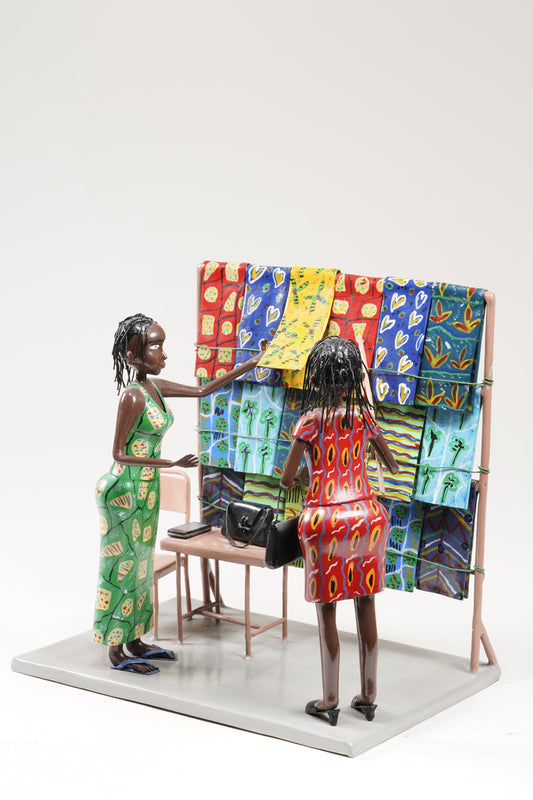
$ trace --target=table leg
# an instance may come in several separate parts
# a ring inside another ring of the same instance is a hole
[[[288,606],[287,599],[288,577],[288,567],[286,564],[283,568],[283,576],[282,581],[283,585],[282,592],[282,616],[283,620],[282,627],[282,639],[285,640],[288,635],[288,627],[287,616]]]
[[[251,628],[250,605],[250,565],[245,565],[245,635],[246,655],[247,659],[251,657]]]
[[[177,615],[178,643],[183,644],[183,624],[181,598],[181,557],[180,553],[176,553],[176,581]]]
[[[216,604],[215,609],[219,615],[221,607],[220,592],[220,576],[219,561],[215,559],[215,600]],[[217,619],[217,624],[219,621]]]
[[[209,602],[210,598],[209,582],[208,573],[209,567],[209,563],[208,559],[202,558],[201,561],[202,586],[203,588],[203,603],[205,604]]]

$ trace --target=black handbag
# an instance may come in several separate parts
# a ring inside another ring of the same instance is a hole
[[[229,542],[235,547],[243,548],[251,544],[266,547],[268,535],[274,519],[274,511],[271,507],[239,501],[235,501],[228,504],[226,513],[221,532],[227,537]],[[241,541],[243,544],[236,543]]]
[[[234,547],[243,548],[252,544],[265,547],[265,563],[268,568],[275,569],[290,563],[302,557],[301,549],[297,531],[299,516],[293,517],[278,523],[274,522],[274,512],[273,507],[239,501],[234,501],[228,505],[222,528],[222,533]]]

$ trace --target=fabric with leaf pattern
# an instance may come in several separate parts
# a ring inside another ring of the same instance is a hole
[[[416,501],[408,503],[390,500],[381,500],[390,518],[389,537],[386,550],[385,567],[385,587],[391,589],[412,592],[415,587],[418,554],[423,523],[425,507],[423,503]]]
[[[234,468],[241,472],[249,472],[265,475],[273,475],[277,443],[283,410],[286,390],[282,387],[274,387],[252,383],[244,383],[240,411]]]
[[[249,264],[246,269],[246,279],[243,308],[239,324],[237,339],[237,351],[235,359],[235,367],[254,356],[260,349],[261,340],[266,339],[269,343],[273,338],[281,321],[289,289],[290,268],[259,266]],[[243,380],[272,385],[279,385],[281,381],[281,371],[263,367],[261,364],[241,377]]]
[[[442,408],[428,408],[421,446],[420,463],[414,497],[424,502],[464,509],[468,508],[471,481],[474,464],[481,403],[481,386],[474,387],[472,410],[460,413]]]
[[[387,402],[402,405],[411,405],[415,402],[416,378],[418,374],[431,302],[431,284],[424,281],[402,279],[387,277],[384,282],[383,299],[372,366],[372,388],[375,396],[379,402]]]
[[[472,386],[477,380],[478,359],[484,321],[484,290],[451,284],[435,283],[430,314],[428,322],[416,393],[416,404],[448,408],[456,412],[472,408]]]

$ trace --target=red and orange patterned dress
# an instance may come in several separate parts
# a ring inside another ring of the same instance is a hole
[[[376,498],[365,474],[364,455],[367,442],[380,432],[376,425],[365,426],[362,418],[354,415],[353,428],[346,428],[344,420],[345,409],[336,409],[321,431],[322,410],[314,410],[299,418],[292,436],[307,443],[306,456],[311,479],[299,525],[299,535],[304,556],[307,601],[325,603],[377,593],[384,588],[384,561],[389,522],[386,511]]]

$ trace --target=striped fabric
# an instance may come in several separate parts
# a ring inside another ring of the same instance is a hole
[[[268,506],[276,509],[278,505],[279,485],[279,480],[268,476],[246,473],[244,483],[243,500],[246,502],[257,503]],[[279,506],[281,519],[283,518],[285,501],[283,492],[282,492]]]
[[[383,473],[385,488],[385,496],[390,499],[404,500],[410,500],[413,494],[418,458],[426,413],[425,409],[420,409],[413,406],[403,407],[384,404],[380,406],[377,418],[380,429],[399,467],[399,473],[394,475],[384,466]],[[367,463],[367,477],[375,493],[379,494],[379,487],[376,463],[374,458]]]

